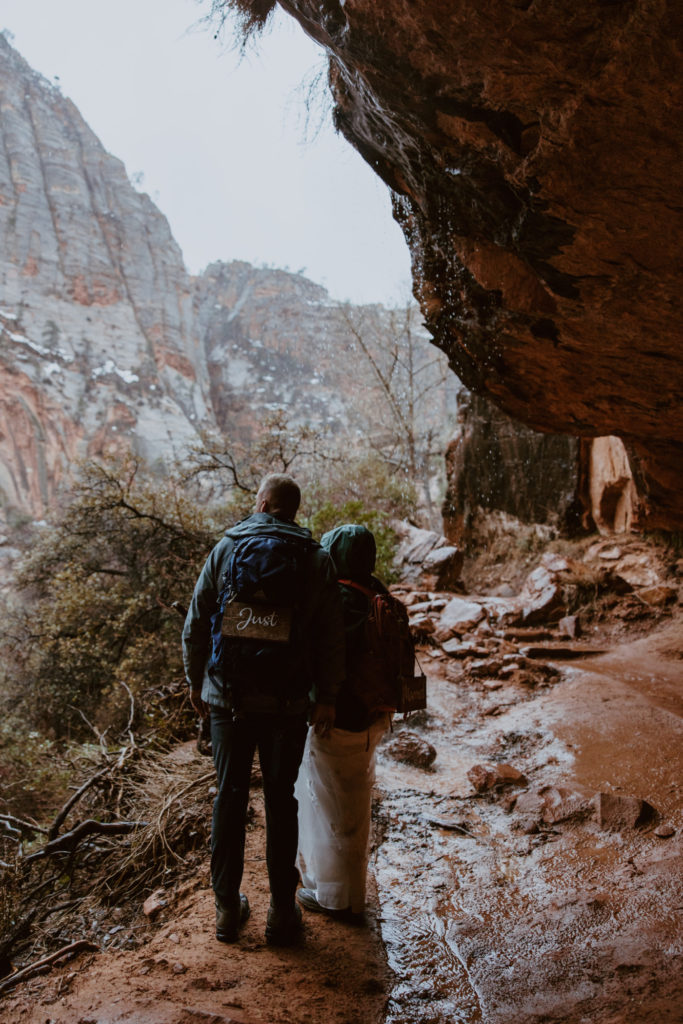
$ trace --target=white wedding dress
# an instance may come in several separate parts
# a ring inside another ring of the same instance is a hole
[[[361,733],[333,728],[327,737],[318,736],[310,728],[295,790],[298,802],[299,838],[298,865],[304,886],[311,889],[322,907],[359,913],[364,911],[369,843],[372,789],[375,779],[375,748],[389,725],[389,715],[384,715]]]

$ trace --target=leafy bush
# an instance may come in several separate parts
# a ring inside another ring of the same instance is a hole
[[[353,523],[366,526],[374,534],[377,550],[376,573],[387,583],[394,581],[393,561],[397,546],[397,540],[395,532],[387,521],[385,513],[365,507],[361,501],[352,499],[339,506],[328,501],[321,505],[303,521],[310,528],[314,536],[319,538],[326,532],[337,526],[347,523]]]

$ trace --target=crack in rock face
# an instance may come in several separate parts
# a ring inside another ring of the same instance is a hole
[[[683,28],[683,8],[673,0],[563,3],[419,0],[279,1],[328,52],[336,125],[393,191],[395,216],[403,228],[412,253],[415,290],[436,343],[447,353],[453,369],[470,389],[487,395],[508,414],[537,429],[586,437],[616,434],[624,439],[640,495],[642,524],[681,529],[683,516],[679,498],[683,473],[683,380],[679,339],[682,315],[680,166],[682,81],[677,41]]]

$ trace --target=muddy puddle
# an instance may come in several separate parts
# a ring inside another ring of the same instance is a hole
[[[515,1024],[519,1022],[683,1022],[683,863],[681,791],[683,776],[683,727],[674,703],[675,678],[664,665],[660,686],[656,659],[639,670],[631,660],[631,678],[625,679],[623,658],[607,658],[561,667],[559,682],[531,692],[520,688],[492,694],[477,686],[449,683],[440,663],[433,663],[429,713],[406,726],[434,745],[438,753],[431,772],[400,764],[381,753],[378,759],[377,845],[373,862],[379,891],[382,935],[395,979],[387,1007],[386,1024]],[[645,827],[609,827],[599,821],[592,800],[598,792],[646,799],[660,813]],[[511,764],[525,775],[526,783],[479,796],[467,778],[467,769],[480,762]],[[564,793],[565,805],[547,822],[528,814],[533,795],[550,791]],[[668,823],[674,835],[660,839],[654,829]]]

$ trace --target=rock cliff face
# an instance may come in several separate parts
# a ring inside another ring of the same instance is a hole
[[[105,152],[72,103],[32,70],[0,34],[0,408],[0,492],[7,502],[38,515],[49,505],[64,474],[76,458],[135,449],[153,461],[166,458],[196,436],[194,423],[211,417],[204,396],[207,390],[206,364],[192,322],[192,288],[180,252],[163,217],[146,195],[139,195],[129,183],[122,163]]]
[[[683,206],[680,190],[683,7],[674,0],[601,2],[441,0],[278,0],[330,54],[330,78],[339,128],[395,193],[395,211],[412,249],[415,286],[431,331],[465,385],[488,396],[509,414],[535,428],[587,437],[618,434],[626,445],[642,501],[641,522],[679,528],[683,525],[683,382],[680,339],[683,293],[680,245]]]
[[[446,450],[447,489],[443,505],[444,530],[448,538],[459,543],[467,541],[470,526],[478,511],[502,511],[526,523],[549,523],[570,534],[584,529],[607,534],[629,532],[637,519],[639,508],[638,495],[625,448],[620,438],[607,436],[588,440],[537,432],[510,418],[482,396],[462,390],[458,396],[457,429]]]
[[[324,288],[297,274],[275,269],[261,269],[240,261],[212,263],[195,283],[195,313],[198,332],[203,339],[210,381],[210,398],[220,429],[251,436],[263,416],[277,409],[285,409],[292,424],[305,422],[334,431],[354,418],[353,402],[349,402],[350,380],[347,363],[348,334],[338,304],[332,301]],[[381,307],[373,308],[380,319],[385,314]]]
[[[195,322],[205,350],[210,386],[210,399],[218,425],[223,431],[252,436],[259,419],[277,409],[284,409],[291,424],[308,424],[324,434],[345,435],[352,445],[354,437],[373,437],[381,445],[381,434],[400,429],[392,419],[392,406],[383,393],[368,355],[362,351],[362,343],[389,378],[394,353],[402,363],[412,359],[421,389],[428,390],[429,401],[420,403],[418,431],[431,431],[444,447],[455,418],[457,383],[441,353],[433,347],[416,310],[388,310],[381,305],[353,306],[332,301],[325,289],[300,275],[281,270],[257,268],[243,261],[213,263],[195,282]],[[406,420],[410,403],[408,375],[395,367],[391,384],[396,401],[404,404]]]
[[[541,434],[512,420],[481,396],[463,391],[459,394],[458,429],[448,448],[446,456],[448,487],[443,507],[445,535],[459,543],[466,539],[471,518],[480,510],[501,510],[527,523],[554,523],[561,528],[578,526],[583,506],[579,492],[580,445],[577,439],[567,436]]]

